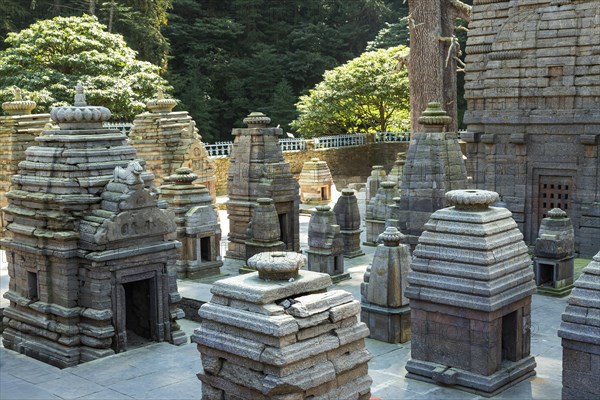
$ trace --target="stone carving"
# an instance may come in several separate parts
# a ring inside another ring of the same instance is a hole
[[[366,231],[366,239],[364,245],[376,246],[379,235],[385,231],[386,223],[392,216],[392,210],[391,206],[395,204],[395,200],[399,194],[394,182],[384,181],[386,182],[382,182],[376,196],[369,201],[366,211],[365,221]]]
[[[214,163],[209,157],[195,123],[186,111],[176,112],[171,111],[177,103],[175,99],[166,99],[163,92],[159,89],[156,99],[151,100],[146,104],[149,111],[136,116],[129,136],[130,142],[137,150],[138,156],[146,162],[145,167],[155,175],[155,183],[160,185],[179,168],[189,168],[198,176],[197,183],[207,187],[212,197],[216,197],[216,172]]]
[[[583,270],[581,276],[577,279],[565,310],[562,315],[562,322],[557,335],[562,338],[563,355],[562,372],[562,399],[591,399],[600,397],[600,385],[598,385],[598,376],[600,376],[600,324],[599,320],[600,308],[598,301],[600,297],[600,252],[595,255],[593,259]]]
[[[301,202],[307,204],[328,204],[331,200],[331,192],[333,181],[330,171],[326,162],[325,161],[321,161],[317,158],[314,158],[304,163],[299,179]]]
[[[220,274],[220,268],[223,264],[220,253],[221,230],[218,216],[209,191],[204,185],[193,185],[194,181],[198,178],[190,168],[178,168],[174,174],[168,177],[168,184],[161,185],[161,199],[167,202],[169,210],[175,214],[175,221],[177,225],[177,238],[182,244],[176,264],[178,278],[202,279]]]
[[[361,218],[357,199],[352,189],[342,189],[342,195],[338,199],[333,210],[342,235],[344,246],[344,257],[348,258],[352,258],[364,255],[364,253],[361,249],[360,244],[360,235],[362,231],[360,228]]]
[[[265,252],[282,251],[286,248],[285,243],[280,240],[281,236],[281,231],[277,212],[272,199],[266,198],[259,198],[256,205],[253,210],[252,217],[248,225],[247,232],[248,239],[246,242],[246,259],[249,259],[256,254]]]
[[[2,108],[6,114],[11,115],[29,115],[36,106],[37,105],[34,101],[28,100],[23,100],[20,88],[16,87],[13,90],[14,97],[14,101],[10,102],[6,102],[2,103]]]
[[[102,120],[111,113],[102,107],[86,106],[79,85],[76,105],[56,108],[50,113],[61,129],[44,130],[27,150],[26,157],[13,177],[13,189],[7,194],[8,204],[4,209],[7,226],[6,238],[0,239],[0,245],[6,250],[10,282],[5,296],[11,303],[4,311],[6,328],[2,333],[3,346],[59,367],[68,367],[127,349],[129,331],[148,340],[166,340],[176,343],[184,343],[185,337],[174,320],[184,315],[176,306],[179,300],[174,269],[178,243],[174,238],[175,228],[172,215],[157,208],[156,196],[148,189],[153,177],[144,171],[133,184],[111,181],[117,167],[123,168],[136,157],[135,149],[127,144],[127,137],[117,130],[102,129]]]
[[[467,189],[466,171],[456,132],[445,132],[445,128],[451,119],[441,107],[439,103],[431,102],[418,120],[423,127],[422,131],[413,133],[406,158],[400,190],[399,228],[406,236],[407,243],[413,248],[423,230],[423,226],[433,212],[446,206],[445,194],[448,190]]]
[[[548,211],[548,217],[543,219],[540,228],[539,236],[535,243],[534,269],[538,293],[561,296],[565,296],[569,294],[573,285],[574,263],[574,230],[571,221],[563,210],[556,208]]]
[[[129,185],[142,184],[143,181],[140,175],[143,171],[142,166],[136,161],[130,161],[125,169],[119,166],[115,167],[113,175],[113,181],[117,183],[123,183]]]
[[[366,191],[366,198],[365,200],[367,205],[372,198],[376,195],[380,186],[381,182],[386,181],[387,179],[383,165],[374,165],[372,168],[371,175],[367,178]]]
[[[600,64],[598,21],[600,14],[596,0],[568,1],[533,0],[529,1],[474,1],[472,21],[469,26],[466,54],[465,95],[467,106],[464,121],[469,132],[460,136],[466,143],[467,169],[476,187],[500,192],[529,244],[534,246],[541,223],[551,209],[561,207],[574,222],[575,250],[584,257],[591,257],[597,252],[600,241],[600,179],[598,166],[600,131],[600,82],[595,66]]]
[[[356,320],[361,306],[350,293],[340,290],[325,291],[332,283],[329,275],[300,269],[303,263],[302,255],[291,252],[256,254],[249,261],[259,272],[219,280],[212,286],[212,300],[200,308],[201,325],[191,337],[198,344],[203,370],[197,376],[202,382],[202,398],[208,400],[230,398],[261,400],[318,398],[329,399],[369,399],[371,380],[368,374],[368,363],[372,356],[365,348],[364,339],[369,333],[365,324]]]
[[[498,197],[497,193],[477,190],[450,191],[446,197],[450,207],[435,211],[427,223],[414,253],[405,294],[410,299],[411,317],[411,358],[406,365],[407,377],[447,385],[492,396],[534,374],[535,360],[530,354],[531,296],[535,290],[531,260],[521,234],[508,209],[491,207]]]
[[[409,246],[399,244],[404,236],[394,227],[387,227],[385,231],[380,235],[379,240],[384,242],[377,247],[372,264],[368,266],[364,277],[364,281],[361,285],[361,321],[365,322],[369,328],[371,338],[392,343],[403,343],[410,340],[410,309],[408,305],[409,301],[405,296],[405,289],[407,285],[407,276],[411,260]]]
[[[349,279],[349,273],[344,273],[344,259],[343,254],[344,248],[343,239],[339,225],[337,225],[335,214],[328,205],[317,206],[315,211],[311,215],[308,230],[308,241],[309,249],[307,250],[308,260],[308,270],[330,274],[335,282],[345,279]]]
[[[254,207],[258,198],[271,198],[277,211],[281,235],[280,240],[285,243],[285,250],[299,251],[299,187],[291,172],[289,163],[285,161],[278,141],[283,132],[280,128],[267,128],[270,119],[261,113],[251,113],[244,121],[248,128],[233,129],[234,143],[228,171],[228,196],[227,209],[230,225],[228,250],[226,256],[246,260],[246,242],[249,238],[247,228]]]

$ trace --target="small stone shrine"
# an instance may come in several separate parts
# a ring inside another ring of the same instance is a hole
[[[192,184],[198,177],[190,168],[178,168],[173,175],[168,177],[169,184],[164,184],[161,188],[161,199],[167,202],[169,210],[175,214],[175,222],[177,226],[177,238],[182,244],[176,265],[178,278],[201,279],[220,274],[220,269],[223,264],[220,253],[221,231],[218,214],[213,203],[213,198],[206,186]]]
[[[386,182],[382,182],[376,196],[370,200],[367,206],[365,219],[366,235],[366,239],[363,245],[377,246],[377,240],[380,234],[384,232],[386,225],[386,221],[391,218],[392,209],[390,206],[395,205],[395,199],[399,195],[394,182],[384,181]]]
[[[212,285],[212,300],[200,308],[201,326],[194,331],[192,341],[198,344],[203,370],[198,376],[202,383],[202,400],[212,400],[230,398],[251,400],[302,399],[369,399],[372,380],[368,374],[368,363],[372,356],[365,347],[364,339],[369,334],[367,326],[357,319],[361,306],[350,293],[340,290],[324,291],[333,284],[329,275],[299,269],[303,266],[303,256],[292,252],[258,253],[247,262],[259,271],[221,280]]]
[[[410,301],[411,315],[411,358],[406,365],[407,377],[455,387],[487,396],[492,396],[535,374],[535,359],[530,354],[531,296],[536,290],[528,249],[508,209],[491,207],[498,197],[498,193],[479,190],[457,190],[446,193],[449,207],[436,211],[427,223],[414,253],[405,294]]]
[[[558,208],[554,208],[547,213],[548,217],[544,218],[540,226],[539,236],[535,243],[534,269],[536,284],[538,288],[538,293],[560,296],[565,296],[569,294],[573,285],[574,275],[574,230],[571,221],[567,216],[566,212]]]
[[[367,178],[366,191],[366,204],[368,204],[371,199],[376,195],[380,186],[381,182],[386,181],[386,174],[383,165],[374,165],[372,168],[371,175]]]
[[[389,173],[387,177],[387,181],[395,182],[397,187],[400,188],[401,186],[402,178],[404,167],[406,160],[406,152],[399,152],[392,168]]]
[[[406,158],[400,190],[400,229],[406,236],[407,242],[413,249],[423,230],[423,226],[433,212],[446,206],[445,192],[452,190],[467,188],[467,177],[463,159],[456,132],[446,132],[445,127],[452,120],[441,107],[439,103],[431,102],[418,120],[425,131],[413,133]]]
[[[247,128],[237,128],[232,130],[234,140],[228,173],[228,201],[226,205],[230,223],[229,230],[227,257],[246,260],[246,242],[249,238],[247,228],[258,198],[269,198],[273,200],[278,216],[281,240],[289,251],[299,251],[299,187],[291,172],[290,165],[284,158],[278,139],[284,134],[281,128],[269,128],[270,118],[261,113],[254,112],[244,119]]]
[[[256,254],[264,252],[283,251],[286,246],[280,239],[281,236],[279,224],[278,215],[272,200],[268,198],[259,198],[256,205],[253,210],[253,214],[248,227],[248,239],[246,242],[246,259],[249,259]]]
[[[403,235],[394,227],[387,227],[379,238],[383,243],[377,247],[372,264],[367,267],[367,271],[364,276],[364,281],[361,285],[361,321],[365,322],[370,329],[370,338],[391,343],[403,343],[410,340],[411,334],[409,301],[405,296],[405,289],[407,285],[407,275],[410,267],[411,259],[410,251],[407,245],[400,244]]]
[[[350,278],[349,273],[344,273],[344,243],[339,224],[337,225],[335,213],[331,210],[330,206],[324,205],[322,206],[317,206],[315,211],[311,215],[308,228],[308,241],[309,249],[307,250],[308,262],[308,270],[319,272],[330,274],[334,282]]]
[[[600,252],[594,256],[592,261],[584,268],[580,277],[576,280],[565,310],[562,315],[562,322],[557,334],[562,340],[563,353],[562,374],[562,400],[600,399],[600,386],[598,381],[600,373]]]
[[[14,90],[14,101],[10,102],[3,102],[2,107],[7,116],[0,116],[0,208],[4,207],[8,204],[6,193],[10,190],[11,182],[11,177],[17,173],[19,162],[25,159],[25,151],[33,142],[34,138],[42,132],[46,124],[50,123],[50,114],[30,114],[37,104],[33,101],[27,100],[22,100],[21,92],[18,88]],[[0,234],[4,230],[5,225],[2,213],[0,211]]]
[[[54,108],[50,116],[60,127],[44,131],[27,150],[26,159],[19,164],[19,171],[13,178],[13,188],[7,195],[9,205],[3,209],[7,224],[7,237],[0,240],[8,259],[9,287],[4,296],[11,302],[4,310],[5,329],[2,334],[4,347],[62,368],[99,358],[124,350],[134,340],[167,340],[177,344],[185,341],[185,336],[178,328],[175,319],[184,316],[176,307],[179,297],[176,283],[175,264],[179,243],[175,239],[173,215],[157,208],[155,195],[147,189],[153,179],[135,159],[135,148],[128,145],[126,136],[117,130],[104,129],[101,124],[110,118],[111,112],[103,107],[87,106],[81,85],[77,85],[74,105]]]
[[[186,111],[172,112],[177,103],[175,99],[165,99],[163,93],[159,90],[156,99],[149,101],[147,107],[149,111],[136,116],[129,136],[130,144],[136,148],[139,157],[146,161],[146,168],[155,175],[155,185],[161,185],[165,179],[179,168],[190,168],[198,176],[197,183],[207,187],[213,199],[216,197],[216,171],[214,163],[210,158],[194,121]]]
[[[344,246],[343,253],[345,258],[352,258],[364,255],[360,245],[360,235],[362,231],[360,228],[361,220],[357,199],[353,189],[342,189],[342,195],[338,199],[333,209],[337,223],[340,227],[340,231],[342,235]]]
[[[325,161],[321,161],[317,158],[312,158],[311,160],[304,163],[299,179],[300,193],[300,202],[307,204],[327,204],[331,201],[332,197],[331,193],[333,182],[332,176],[327,164]]]

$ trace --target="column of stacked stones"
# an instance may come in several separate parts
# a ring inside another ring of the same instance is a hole
[[[365,254],[360,247],[360,237],[362,230],[360,229],[361,219],[358,202],[353,189],[342,189],[342,195],[338,199],[333,210],[335,214],[337,224],[340,226],[340,231],[342,235],[344,246],[343,255],[347,258],[354,258]]]
[[[449,191],[446,196],[450,207],[435,211],[427,223],[414,253],[405,294],[410,301],[412,334],[411,343],[411,358],[406,365],[407,377],[455,387],[491,396],[535,374],[535,360],[530,354],[531,296],[536,290],[528,249],[508,209],[489,206],[498,199],[498,193],[479,190]]]
[[[247,232],[248,239],[245,243],[246,247],[246,259],[249,259],[256,254],[263,252],[282,251],[286,249],[285,243],[280,240],[281,236],[278,215],[272,199],[268,198],[258,198],[254,207],[252,217],[248,225]]]
[[[15,99],[11,102],[6,102],[2,104],[2,108],[7,116],[0,116],[0,208],[4,207],[8,204],[6,194],[10,190],[11,182],[11,177],[17,173],[18,169],[18,163],[25,159],[25,151],[32,143],[35,137],[41,133],[45,125],[50,122],[50,114],[30,114],[37,104],[29,100],[23,100],[19,89],[15,89]],[[0,233],[4,230],[5,226],[3,215],[0,211]]]
[[[220,274],[220,269],[223,264],[220,252],[221,231],[219,218],[213,202],[213,198],[206,186],[192,184],[199,177],[189,168],[178,168],[174,174],[168,177],[168,184],[161,186],[161,200],[166,201],[169,210],[175,214],[175,222],[177,226],[177,238],[182,244],[177,262],[177,278],[201,279]]]
[[[538,293],[560,296],[565,296],[569,294],[573,285],[574,275],[574,231],[573,226],[565,211],[557,208],[548,211],[548,217],[544,218],[541,224],[539,234],[535,244],[534,268],[536,284],[538,288]]]
[[[403,174],[404,166],[406,162],[406,156],[405,152],[399,152],[392,168],[387,176],[387,181],[395,182],[397,189],[401,187],[402,178]]]
[[[379,240],[383,242],[377,248],[371,265],[367,267],[367,271],[364,275],[364,281],[361,285],[361,321],[365,322],[369,328],[371,338],[391,343],[403,343],[409,340],[411,335],[409,302],[405,295],[405,289],[407,285],[407,276],[411,260],[410,250],[407,245],[399,243],[404,237],[396,227],[387,227],[385,231],[381,234]]]
[[[259,271],[217,281],[211,289],[213,296],[210,302],[200,308],[201,326],[195,330],[191,340],[198,344],[204,370],[197,375],[202,382],[202,398],[206,400],[230,398],[253,400],[270,399],[369,399],[371,380],[368,374],[368,365],[371,355],[365,347],[364,339],[369,333],[365,324],[356,320],[361,306],[350,293],[340,290],[325,292],[332,284],[329,275],[300,269],[303,264],[303,255],[291,252],[259,253],[247,262]]]
[[[451,119],[441,107],[439,103],[431,102],[418,120],[423,127],[423,132],[414,132],[407,153],[400,190],[400,229],[406,236],[408,244],[413,248],[417,243],[418,238],[423,231],[423,226],[433,212],[446,206],[445,193],[450,190],[461,189],[466,189],[466,171],[456,132],[445,132],[445,127],[450,123]]]
[[[138,162],[130,163],[136,156],[135,149],[127,144],[127,137],[116,130],[102,129],[102,123],[110,118],[110,111],[103,107],[87,106],[82,86],[77,85],[74,105],[52,109],[51,118],[61,128],[45,130],[27,150],[26,159],[20,163],[18,172],[13,178],[13,189],[6,195],[9,203],[4,209],[7,226],[7,236],[0,240],[8,258],[9,289],[4,295],[11,303],[4,310],[6,329],[2,332],[3,346],[59,367],[67,367],[122,350],[123,327],[140,328],[126,320],[137,305],[146,309],[146,318],[153,322],[147,337],[154,340],[173,340],[175,328],[170,323],[179,313],[175,306],[178,300],[174,264],[178,242],[174,241],[175,225],[156,207],[155,200],[143,186],[151,184],[152,175],[144,172]],[[118,192],[106,187],[109,182],[133,174],[135,178],[134,187],[116,182]],[[145,282],[145,292],[150,298],[132,293],[135,282]],[[84,217],[88,227],[99,226],[95,234],[85,229],[86,240],[82,239],[81,222]],[[159,258],[152,253],[164,249]]]
[[[299,185],[292,175],[289,163],[285,161],[278,139],[284,134],[281,128],[269,128],[270,119],[261,113],[251,113],[244,121],[248,128],[233,129],[234,142],[228,172],[228,194],[227,211],[230,224],[228,249],[226,257],[246,260],[246,242],[249,238],[247,228],[258,198],[269,198],[273,200],[278,216],[281,239],[285,244],[285,248],[290,251],[299,251]]]
[[[299,179],[300,193],[300,199],[302,203],[309,204],[327,204],[332,200],[331,192],[333,181],[330,171],[326,162],[325,161],[321,161],[317,158],[312,158],[311,160],[304,163]]]
[[[383,181],[377,191],[377,195],[369,201],[366,210],[365,220],[366,236],[365,245],[376,246],[379,235],[384,232],[386,226],[386,222],[392,218],[392,210],[391,206],[396,204],[399,194],[395,182]]]
[[[335,214],[328,205],[317,206],[315,211],[311,215],[308,228],[308,242],[309,248],[307,252],[309,270],[329,274],[335,282],[350,277],[349,273],[344,273],[344,243],[340,228],[337,224]]]
[[[155,181],[158,186],[179,168],[190,168],[198,176],[197,183],[207,187],[212,197],[216,198],[216,185],[215,166],[203,144],[198,130],[195,123],[186,111],[176,112],[172,111],[176,104],[174,99],[165,99],[163,93],[159,90],[157,98],[148,102],[147,107],[149,111],[136,116],[129,136],[130,142],[137,150],[139,157],[147,162],[145,168],[156,176]]]
[[[594,256],[592,261],[584,268],[581,275],[576,281],[566,308],[562,316],[562,321],[558,334],[562,341],[563,352],[562,363],[562,399],[592,399],[600,397],[600,387],[598,380],[600,373],[600,252]]]

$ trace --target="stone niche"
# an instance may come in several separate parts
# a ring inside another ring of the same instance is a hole
[[[182,244],[176,264],[178,278],[202,279],[220,274],[220,269],[223,264],[220,252],[221,230],[218,214],[213,203],[213,199],[205,185],[193,185],[197,177],[190,168],[179,168],[168,179],[169,184],[161,186],[161,199],[167,202],[169,211],[174,213],[177,226],[177,238]]]
[[[227,257],[246,260],[247,227],[258,198],[269,198],[273,200],[278,216],[281,239],[288,251],[299,251],[299,185],[292,175],[289,162],[285,162],[278,139],[284,134],[281,128],[269,128],[270,119],[261,113],[253,113],[243,120],[247,127],[233,129],[234,142],[228,172],[228,201],[226,205],[230,225]]]
[[[155,185],[160,185],[179,168],[189,168],[198,176],[197,183],[207,187],[212,198],[216,198],[216,172],[214,163],[210,158],[194,121],[186,111],[176,112],[171,111],[177,104],[176,100],[164,98],[163,92],[159,90],[156,98],[147,103],[148,112],[143,113],[136,116],[129,136],[130,144],[136,148],[139,157],[146,161],[146,168],[155,175]]]
[[[406,365],[407,377],[454,387],[487,396],[493,396],[520,381],[534,375],[535,359],[530,355],[531,297],[536,289],[528,249],[508,209],[491,207],[498,197],[496,192],[476,190],[449,191],[446,196],[450,207],[439,210],[432,214],[417,245],[408,275],[408,285],[405,296],[410,299],[412,336],[411,341],[411,358]]]
[[[309,248],[307,252],[309,270],[329,274],[335,282],[350,278],[349,273],[344,273],[344,243],[340,228],[337,224],[335,214],[327,204],[322,206],[317,206],[310,219],[308,229],[308,242]]]
[[[348,258],[352,258],[364,255],[360,245],[360,235],[362,231],[360,228],[361,220],[357,199],[353,189],[342,189],[342,195],[338,199],[333,210],[335,214],[337,224],[340,226],[340,231],[342,235],[344,246],[344,257]]]
[[[333,182],[332,176],[327,164],[325,161],[321,161],[317,158],[312,158],[311,160],[304,163],[299,179],[300,193],[300,199],[302,203],[309,204],[328,204],[332,198],[332,193],[331,193]]]
[[[247,262],[259,271],[217,281],[211,289],[214,297],[200,308],[201,326],[194,331],[192,341],[198,344],[203,370],[197,376],[202,382],[202,400],[214,400],[230,398],[252,400],[353,399],[369,400],[372,381],[368,374],[368,363],[372,356],[365,347],[365,338],[369,333],[367,326],[357,319],[361,306],[350,293],[340,290],[325,291],[333,284],[329,275],[300,269],[304,261],[302,254],[290,252],[258,253]]]
[[[392,209],[391,206],[396,204],[396,200],[398,197],[398,191],[394,182],[385,181],[381,183],[376,196],[371,199],[368,204],[365,217],[366,237],[364,245],[377,246],[377,240],[380,234],[384,232],[387,222],[392,216],[393,207]]]
[[[7,194],[8,206],[3,209],[7,224],[7,236],[0,241],[8,260],[9,287],[4,296],[11,302],[4,312],[6,327],[2,334],[3,346],[59,367],[69,367],[123,350],[128,346],[129,332],[146,340],[162,340],[180,343],[186,339],[173,321],[182,315],[176,306],[179,299],[175,275],[175,261],[177,253],[173,215],[157,208],[155,194],[149,190],[152,178],[135,159],[135,148],[127,144],[127,137],[117,130],[103,129],[101,124],[110,118],[111,112],[103,107],[87,106],[82,86],[77,85],[74,105],[52,109],[51,117],[60,127],[44,131],[27,150],[26,159],[19,164],[19,171],[13,178],[13,189]]]
[[[595,399],[600,398],[600,387],[598,380],[600,372],[600,252],[594,256],[592,261],[583,270],[581,275],[575,283],[565,310],[562,315],[562,322],[557,335],[562,338],[563,355],[562,360],[562,399]]]
[[[538,293],[559,296],[565,296],[569,294],[573,286],[574,272],[574,230],[571,222],[564,211],[558,208],[548,211],[548,217],[544,218],[542,221],[538,238],[535,243],[534,269],[536,284],[538,287]]]

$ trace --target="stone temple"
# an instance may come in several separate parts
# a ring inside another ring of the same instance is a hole
[[[467,169],[476,188],[498,191],[530,245],[535,241],[542,220],[552,208],[562,208],[572,221],[575,235],[575,249],[583,256],[590,257],[597,252],[600,241],[600,172],[598,168],[600,129],[600,32],[598,22],[600,11],[597,0],[503,0],[483,1],[473,3],[466,52],[465,96],[468,108],[464,118],[469,132],[460,136],[466,143]]]
[[[167,341],[178,344],[186,341],[175,320],[184,316],[177,307],[180,297],[177,290],[175,264],[179,243],[175,239],[174,215],[158,208],[156,195],[148,189],[153,179],[136,159],[135,149],[127,144],[126,136],[118,131],[102,128],[102,123],[112,116],[107,108],[86,105],[82,87],[78,85],[74,105],[52,109],[51,117],[61,128],[44,131],[26,151],[26,160],[19,164],[19,171],[13,178],[14,188],[7,194],[8,206],[3,209],[7,223],[7,237],[0,241],[8,258],[9,289],[4,296],[11,302],[4,312],[6,327],[2,334],[3,346],[62,368],[110,355],[127,349],[131,343],[142,340]]]

